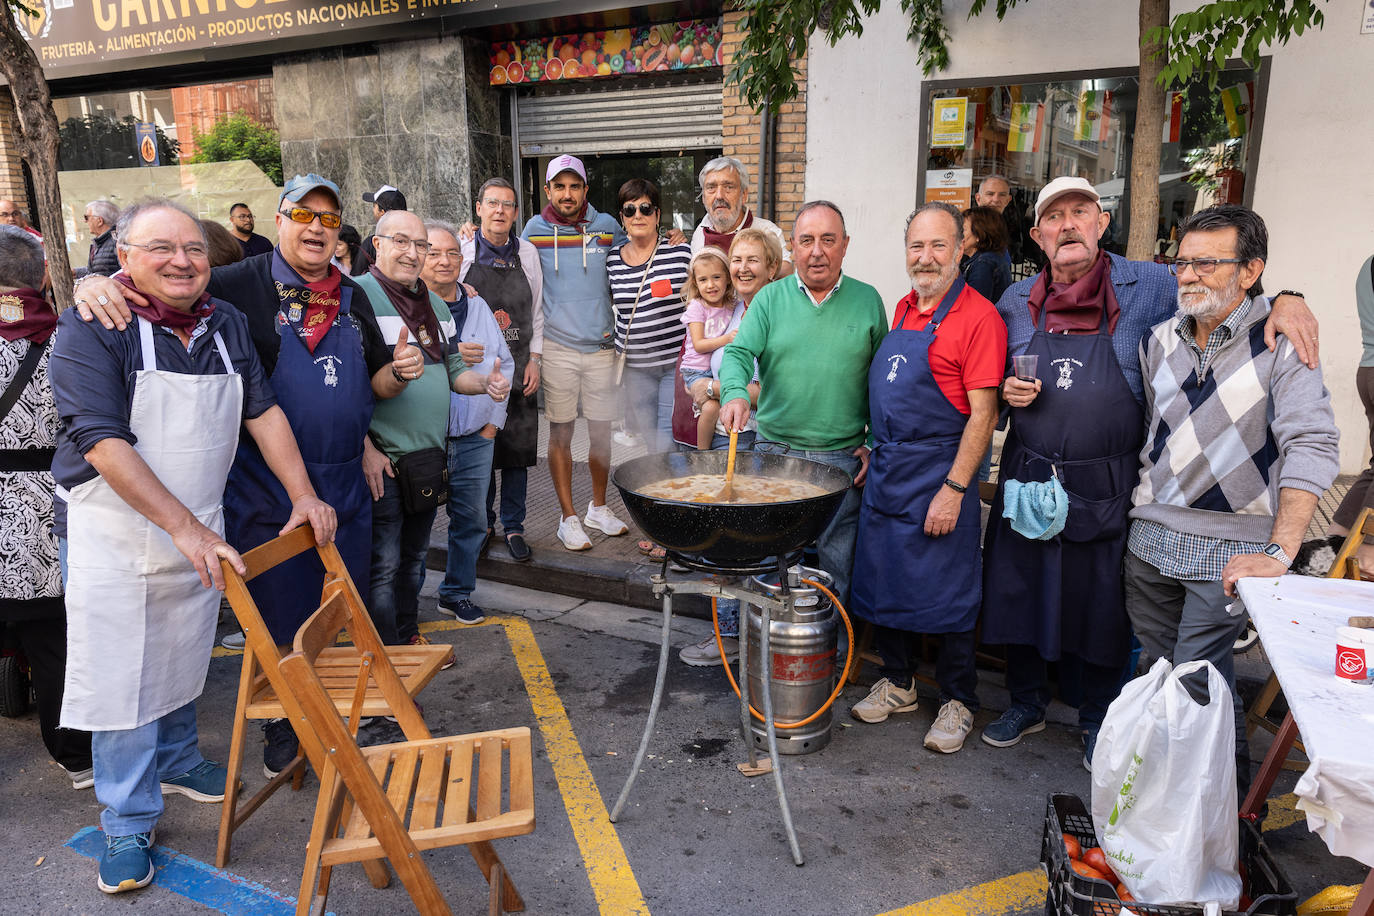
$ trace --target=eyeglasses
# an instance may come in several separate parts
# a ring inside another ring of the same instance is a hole
[[[451,260],[456,260],[461,261],[462,257],[461,251],[455,248],[443,249],[431,248],[429,253],[433,255],[437,258],[447,258]]]
[[[512,200],[506,200],[490,198],[483,198],[482,203],[486,206],[492,208],[498,208],[514,211],[517,207],[516,202]]]
[[[399,235],[377,235],[376,238],[388,239],[400,251],[407,251],[413,247],[419,255],[427,255],[432,246],[426,241],[413,240],[405,236]]]
[[[294,222],[307,225],[314,221],[317,216],[323,227],[331,229],[338,228],[342,223],[341,214],[330,211],[318,211],[304,207],[296,206],[279,212],[286,216]]]
[[[1192,268],[1195,274],[1200,277],[1209,276],[1214,273],[1218,266],[1222,264],[1240,264],[1247,263],[1249,259],[1237,258],[1204,258],[1206,259],[1182,260],[1174,261],[1168,265],[1170,273],[1176,277],[1180,275],[1185,269]]]
[[[179,250],[183,251],[188,258],[196,260],[203,260],[208,258],[208,252],[206,246],[196,243],[181,245],[175,245],[165,241],[157,241],[147,244],[128,242],[119,243],[126,247],[135,247],[146,251],[151,255],[157,258],[172,258]]]
[[[705,195],[711,195],[720,192],[733,192],[739,190],[741,186],[738,182],[714,182],[703,185],[702,190]]]
[[[0,218],[17,218],[21,215],[21,211],[17,210],[11,211],[0,211]]]
[[[656,212],[658,208],[651,204],[647,203],[642,203],[637,206],[631,204],[625,205],[622,209],[622,217],[627,219],[633,217],[637,211],[640,215],[649,216]]]

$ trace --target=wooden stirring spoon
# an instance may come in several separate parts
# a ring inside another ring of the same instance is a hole
[[[729,432],[729,448],[724,486],[716,496],[713,502],[722,503],[730,502],[733,497],[733,479],[736,462],[738,431],[732,428]]]

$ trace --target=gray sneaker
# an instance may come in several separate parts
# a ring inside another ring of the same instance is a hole
[[[900,688],[885,677],[874,684],[868,696],[851,708],[851,715],[855,718],[871,724],[881,723],[887,719],[889,714],[913,712],[918,709],[918,699],[914,679],[909,688]]]
[[[679,654],[680,660],[689,666],[708,667],[721,664],[722,660],[715,635],[712,634],[700,642],[682,649]],[[738,638],[721,636],[721,640],[725,650],[725,662],[732,664],[738,660]]]
[[[951,699],[941,707],[934,722],[926,734],[923,743],[926,748],[951,755],[961,749],[967,736],[972,730],[974,719],[972,712],[960,701]]]

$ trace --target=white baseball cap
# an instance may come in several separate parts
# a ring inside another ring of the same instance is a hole
[[[1100,202],[1100,196],[1091,183],[1082,177],[1062,176],[1049,182],[1040,192],[1037,199],[1035,209],[1035,221],[1037,225],[1043,213],[1053,201],[1067,194],[1074,193],[1081,194],[1088,197],[1094,202]]]
[[[550,161],[546,173],[546,183],[552,182],[553,178],[564,171],[571,171],[578,175],[584,183],[588,182],[584,165],[580,159],[569,155],[561,155]]]

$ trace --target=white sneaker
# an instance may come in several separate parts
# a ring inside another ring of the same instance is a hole
[[[974,720],[973,715],[961,701],[951,699],[942,706],[933,724],[927,732],[923,743],[926,748],[943,753],[955,753],[961,749],[966,738],[972,729]]]
[[[627,526],[611,512],[607,506],[597,506],[590,503],[584,519],[585,526],[601,531],[607,535],[616,536],[625,534],[628,530]]]
[[[584,531],[578,517],[574,515],[562,519],[558,528],[558,536],[567,550],[578,551],[590,549],[592,545]]]
[[[229,634],[222,638],[220,642],[221,646],[226,649],[241,651],[245,649],[246,643],[246,635],[241,631]]]
[[[642,440],[636,435],[624,430],[617,430],[613,435],[613,439],[616,444],[629,448],[637,447],[642,444]]]
[[[851,715],[855,718],[868,723],[875,724],[885,721],[891,713],[899,713],[914,712],[918,707],[918,696],[914,681],[910,688],[900,688],[885,677],[874,684],[868,696],[851,708]]]
[[[82,770],[73,771],[62,768],[71,781],[73,789],[80,790],[92,788],[94,784],[93,775],[93,768],[89,767]]]
[[[680,660],[689,666],[706,667],[718,665],[722,660],[715,636],[713,633],[700,642],[683,648],[679,654]],[[726,662],[733,663],[739,659],[738,638],[722,636],[721,641],[724,645]]]

